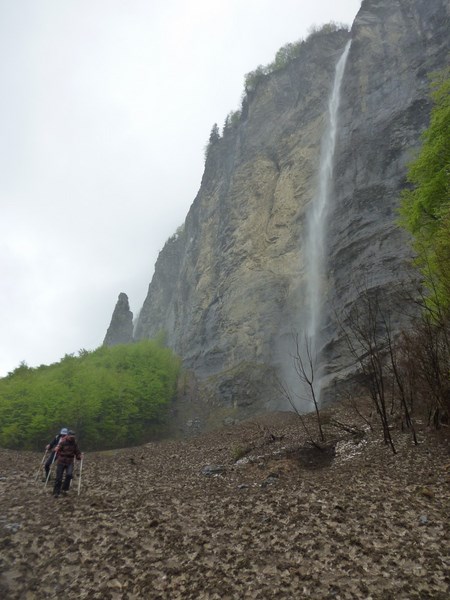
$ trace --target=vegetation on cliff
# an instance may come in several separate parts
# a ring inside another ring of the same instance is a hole
[[[450,70],[448,69],[435,75],[432,85],[433,108],[429,127],[423,135],[423,143],[420,153],[409,169],[408,180],[412,187],[404,192],[401,210],[402,222],[408,231],[413,235],[414,245],[417,255],[417,264],[423,276],[428,291],[427,296],[428,307],[435,310],[450,312]]]
[[[158,340],[146,340],[137,343],[110,347],[103,346],[92,352],[81,350],[78,356],[67,355],[58,363],[33,369],[23,364],[0,381],[0,447],[27,449],[41,449],[63,425],[74,429],[84,449],[99,449],[135,445],[148,440],[161,426],[175,392],[180,365],[178,358]]]
[[[294,43],[289,43],[280,48],[277,52],[273,61],[267,65],[260,65],[253,71],[246,74],[245,79],[245,94],[252,93],[263,79],[275,72],[286,68],[289,64],[303,53],[306,45],[319,35],[326,35],[337,31],[348,30],[348,26],[341,23],[330,22],[320,27],[312,27],[309,32],[308,36],[305,40],[301,39]]]
[[[348,25],[342,23],[330,22],[321,26],[312,26],[306,39],[300,39],[296,42],[292,43],[287,43],[278,50],[273,61],[266,65],[260,65],[254,70],[246,74],[244,80],[244,90],[242,96],[240,109],[230,112],[227,116],[224,123],[221,137],[219,128],[216,122],[213,124],[208,141],[204,150],[205,160],[207,159],[210,149],[216,144],[225,136],[236,129],[242,118],[245,118],[248,106],[249,98],[253,94],[260,83],[276,72],[284,69],[293,61],[301,56],[312,40],[320,36],[340,31],[348,31]]]

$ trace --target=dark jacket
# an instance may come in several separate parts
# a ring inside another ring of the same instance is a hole
[[[55,448],[63,437],[65,437],[61,434],[57,434],[55,438],[51,441],[49,445],[49,449],[50,451],[54,451]]]
[[[61,441],[56,450],[57,454],[57,464],[69,465],[73,463],[75,456],[79,461],[81,458],[81,454],[74,436],[72,435],[63,436]]]

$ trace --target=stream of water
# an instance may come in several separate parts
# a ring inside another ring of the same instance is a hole
[[[340,97],[340,91],[351,42],[349,40],[336,66],[333,85],[328,105],[327,124],[322,138],[318,174],[317,191],[311,203],[307,218],[307,232],[304,250],[305,254],[306,276],[306,325],[305,329],[307,342],[310,346],[312,356],[317,360],[321,345],[320,330],[323,320],[322,311],[326,277],[326,245],[327,215],[333,192],[333,173],[337,134],[339,125],[338,120]],[[321,394],[318,388],[316,396]]]

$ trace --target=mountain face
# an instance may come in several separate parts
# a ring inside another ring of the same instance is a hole
[[[410,250],[406,236],[396,225],[399,196],[406,183],[407,166],[415,156],[421,143],[421,134],[428,125],[430,112],[430,74],[449,65],[449,48],[450,3],[446,0],[394,0],[364,0],[351,30],[352,43],[342,88],[339,121],[339,133],[334,173],[334,198],[328,225],[329,278],[326,314],[328,315],[330,373],[342,367],[343,351],[335,316],[353,304],[362,286],[378,289],[385,300],[394,294],[403,280],[408,281],[411,273],[405,267],[410,257]],[[390,315],[394,329],[401,326],[397,310]]]
[[[328,126],[328,104],[339,59],[351,39],[341,85],[331,186],[324,237],[326,246],[325,269],[326,278],[318,301],[325,316],[320,332],[329,381],[344,374],[349,365],[336,317],[358,300],[358,277],[368,273],[370,287],[388,295],[406,276],[405,265],[411,253],[405,234],[396,226],[400,190],[405,187],[407,166],[420,145],[420,136],[430,121],[429,74],[448,65],[450,10],[448,0],[364,0],[350,31],[326,29],[303,42],[298,56],[281,69],[262,78],[247,93],[238,123],[226,127],[221,138],[210,143],[201,185],[181,230],[162,248],[135,331],[135,339],[153,337],[163,329],[168,344],[182,357],[185,367],[195,375],[197,393],[208,405],[221,407],[221,415],[243,415],[275,407],[274,377],[289,376],[292,330],[301,334],[307,328],[304,313],[308,266],[306,246],[308,209],[317,194],[324,135]]]

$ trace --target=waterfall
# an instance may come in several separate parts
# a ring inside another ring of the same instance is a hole
[[[336,66],[333,85],[328,105],[327,124],[322,138],[318,174],[317,190],[310,205],[306,221],[305,262],[306,296],[305,301],[306,325],[303,329],[309,344],[312,355],[317,359],[321,344],[320,335],[320,330],[322,323],[322,310],[326,276],[325,270],[326,266],[326,232],[328,207],[332,198],[334,157],[338,127],[338,114],[340,98],[340,90],[351,42],[351,39],[347,44]],[[320,390],[316,390],[316,395],[319,395]]]

